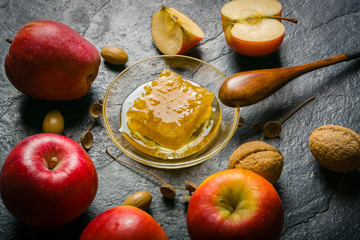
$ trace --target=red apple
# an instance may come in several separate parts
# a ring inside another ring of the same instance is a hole
[[[41,227],[53,227],[65,224],[71,221],[83,213],[91,204],[96,194],[98,185],[98,179],[96,171],[92,161],[87,153],[79,144],[67,137],[55,134],[44,133],[31,136],[21,141],[11,150],[2,167],[0,175],[0,193],[5,206],[16,218],[32,226]]]
[[[48,100],[72,100],[80,98],[89,92],[92,83],[96,78],[101,60],[99,52],[91,43],[70,27],[62,23],[50,20],[38,20],[24,25],[18,32],[12,42],[8,53],[5,59],[5,68],[6,74],[11,83],[21,92],[33,98]]]
[[[187,225],[189,234],[192,240],[203,239],[220,239],[225,240],[240,239],[244,240],[251,239],[265,239],[270,240],[275,239],[279,239],[283,225],[284,215],[282,203],[277,193],[272,184],[259,175],[248,170],[240,169],[229,169],[213,174],[202,182],[193,194],[188,205],[187,216]]]
[[[80,240],[101,240],[105,239],[110,240],[115,240],[119,239],[124,240],[167,240],[168,238],[163,230],[151,215],[140,209],[132,206],[118,206],[107,210],[96,217],[89,223],[80,236]]]
[[[276,0],[238,0],[236,1],[229,1],[223,6],[221,10],[222,24],[227,44],[238,53],[249,56],[263,56],[271,53],[278,49],[282,42],[284,37],[285,29],[284,25],[280,21],[274,17],[281,15],[282,7],[281,3]]]

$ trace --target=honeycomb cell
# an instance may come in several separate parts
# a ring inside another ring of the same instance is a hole
[[[196,144],[202,146],[209,142],[218,126],[213,129],[214,121],[208,121],[215,110],[212,106],[215,97],[213,93],[202,87],[185,80],[178,74],[168,69],[164,69],[157,78],[150,83],[145,85],[141,96],[135,99],[133,104],[126,113],[127,124],[131,137],[138,140],[133,145],[143,151],[152,155],[156,155],[154,149],[159,148],[167,149],[169,151],[178,151],[195,139],[200,136],[201,140],[197,139]],[[195,147],[192,152],[198,151],[201,147]],[[220,121],[218,116],[216,126]],[[143,146],[139,147],[139,140]],[[134,139],[130,139],[133,144]],[[209,132],[212,132],[209,137]]]

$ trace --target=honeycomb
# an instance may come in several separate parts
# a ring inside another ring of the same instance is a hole
[[[161,146],[173,150],[177,150],[184,146],[191,138],[194,132],[200,128],[206,119],[208,119],[212,113],[212,103],[214,98],[214,94],[203,87],[194,85],[190,82],[182,79],[180,75],[168,69],[163,69],[160,76],[144,87],[144,93],[134,101],[134,105],[130,107],[126,114],[128,127],[133,135],[141,136],[156,143]]]

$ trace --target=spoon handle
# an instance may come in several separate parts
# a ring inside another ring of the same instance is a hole
[[[289,67],[285,69],[293,69],[295,70],[291,76],[288,80],[293,80],[294,77],[297,77],[301,75],[320,68],[335,64],[340,62],[349,60],[348,56],[346,54],[342,53],[342,54],[337,55],[329,58],[313,62],[300,65],[293,67]],[[288,82],[287,80],[286,83]]]
[[[288,81],[285,81],[284,84],[288,83],[288,82],[301,75],[320,68],[335,64],[344,61],[349,61],[358,58],[360,58],[360,46],[359,48],[353,49],[349,51],[329,58],[318,61],[305,64],[293,67],[289,67],[288,69],[292,68],[296,71],[292,71],[292,75],[291,73],[289,77],[288,75]]]
[[[345,53],[343,53],[347,56],[347,60],[351,60],[355,59],[360,58],[360,47],[353,49]]]

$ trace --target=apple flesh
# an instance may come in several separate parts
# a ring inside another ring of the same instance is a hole
[[[262,56],[267,55],[278,49],[282,42],[284,37],[285,29],[284,25],[279,20],[274,18],[274,16],[281,16],[282,6],[280,2],[276,0],[269,0],[265,1],[261,0],[238,0],[226,3],[221,10],[222,24],[227,44],[235,51],[241,54],[249,56]]]
[[[98,185],[98,179],[96,171],[92,161],[86,151],[77,143],[71,139],[61,135],[46,133],[31,136],[21,141],[11,150],[2,167],[0,175],[0,193],[4,204],[11,214],[20,220],[31,226],[40,227],[54,227],[63,225],[71,221],[85,212],[92,202],[96,194]]]
[[[49,20],[39,20],[28,23],[20,29],[10,45],[9,51],[5,59],[5,69],[7,77],[14,87],[24,94],[34,98],[46,100],[72,100],[80,98],[90,91],[91,86],[97,75],[99,67],[101,61],[99,52],[91,43],[70,27],[60,22]]]
[[[154,15],[151,22],[151,32],[153,40],[158,50],[164,54],[169,55],[182,54],[188,51],[198,44],[204,37],[204,34],[200,27],[188,17],[179,11],[173,8],[169,7],[162,6],[161,10]]]
[[[272,184],[259,175],[248,170],[240,169],[231,169],[218,172],[205,179],[197,188],[190,199],[187,212],[187,225],[189,234],[192,240],[203,239],[220,239],[224,240],[241,239],[245,240],[250,239],[279,239],[283,225],[284,215],[282,203],[277,193]]]
[[[151,215],[140,209],[132,206],[118,206],[107,210],[94,218],[86,227],[80,236],[80,240],[104,240],[102,239],[113,240],[121,239],[124,240],[167,240],[168,238],[163,230]]]

